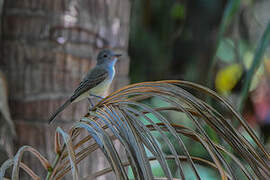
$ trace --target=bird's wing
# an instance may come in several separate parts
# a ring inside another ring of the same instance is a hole
[[[49,123],[51,123],[55,117],[69,105],[78,97],[82,94],[90,89],[91,89],[96,86],[103,81],[108,77],[108,72],[106,69],[98,67],[96,67],[88,73],[82,81],[79,86],[74,92],[72,96],[60,107],[57,110],[50,118],[49,121]]]
[[[74,92],[71,98],[71,101],[75,100],[78,97],[85,92],[93,88],[105,80],[108,76],[108,71],[106,69],[98,67],[95,68],[89,72],[80,84],[79,86]]]

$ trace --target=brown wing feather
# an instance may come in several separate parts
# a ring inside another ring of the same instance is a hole
[[[80,84],[79,86],[74,92],[71,98],[71,101],[75,100],[78,97],[82,94],[91,89],[95,87],[102,82],[108,77],[108,71],[102,68],[96,68],[91,71],[86,76]]]

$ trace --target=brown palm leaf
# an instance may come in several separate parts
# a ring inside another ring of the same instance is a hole
[[[168,81],[145,82],[127,86],[111,94],[95,105],[90,112],[73,125],[68,134],[58,127],[55,137],[55,147],[56,155],[54,163],[50,165],[47,160],[34,150],[28,147],[28,151],[32,152],[41,162],[48,173],[46,179],[61,179],[71,170],[73,179],[94,179],[113,171],[116,179],[130,179],[131,171],[135,179],[143,180],[148,179],[171,179],[175,178],[186,179],[188,175],[187,171],[193,175],[194,179],[202,179],[202,173],[198,166],[205,166],[218,173],[218,179],[270,179],[270,171],[269,164],[270,156],[253,131],[242,117],[232,107],[228,102],[209,89],[194,83],[184,81],[170,80]],[[100,149],[111,167],[92,173],[85,177],[80,177],[78,170],[78,164],[98,149]],[[24,150],[20,149],[14,159],[10,159],[1,166],[0,173],[0,180],[3,179],[6,169],[13,166],[13,179],[18,179],[19,166],[23,169],[34,179],[38,179],[36,174],[20,161]],[[202,95],[211,97],[223,107],[222,113],[212,107],[199,98],[191,94],[186,89],[196,91]],[[183,139],[188,139],[193,143],[199,144],[201,149],[207,152],[207,157],[200,157],[190,153],[190,145]],[[165,112],[171,112],[178,113],[180,117],[186,116],[192,126],[188,126],[166,116]],[[155,177],[152,168],[152,162],[158,163],[165,177]],[[147,103],[152,98],[157,98],[166,105],[157,107]],[[205,129],[207,125],[218,135],[218,140],[211,138]],[[249,137],[245,136],[234,127],[232,122],[240,123],[241,127]],[[179,176],[175,177],[168,161],[174,161]],[[125,151],[121,151],[114,145],[117,140]],[[169,153],[165,153],[163,146],[167,147]],[[86,132],[89,134],[84,137],[79,136]],[[122,158],[124,152],[125,158]]]

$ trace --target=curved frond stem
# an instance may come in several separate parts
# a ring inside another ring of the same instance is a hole
[[[35,173],[25,164],[21,162],[20,165],[21,168],[34,180],[41,180],[41,178]]]
[[[19,169],[23,154],[27,151],[29,152],[39,159],[39,160],[45,169],[47,170],[51,169],[51,165],[50,164],[38,151],[33,148],[29,146],[24,146],[19,149],[14,158],[14,162],[12,173],[12,179],[17,180],[19,179]]]
[[[99,146],[106,158],[111,165],[115,170],[116,177],[119,179],[122,179],[126,177],[126,173],[125,172],[119,164],[121,164],[121,162],[112,142],[108,135],[104,130],[103,132],[101,125],[100,125],[96,122],[90,120],[86,118],[83,119],[84,122],[79,122],[75,124],[75,127],[81,128],[85,128],[92,136],[96,142]]]
[[[247,132],[250,135],[257,145],[267,158],[269,161],[270,159],[270,155],[265,149],[253,131],[247,123],[234,109],[225,99],[221,98],[218,94],[211,90],[207,88],[197,84],[191,82],[185,81],[168,81],[175,84],[183,85],[194,88],[211,96],[220,102],[222,102],[228,109],[236,119],[237,119]]]
[[[176,124],[172,124],[172,125],[176,130],[177,132],[193,139],[193,140],[198,142],[201,143],[201,141],[205,141],[196,133],[192,130],[184,126]],[[237,157],[236,157],[231,153],[223,147],[220,145],[214,144],[217,148],[227,154],[241,169],[248,179],[252,179],[255,177],[248,172],[248,171],[242,164],[238,159]],[[157,125],[161,127],[163,130],[168,131],[168,129],[166,128],[164,123],[157,123]],[[154,125],[147,125],[147,127],[151,130],[155,130],[153,126]]]
[[[200,85],[186,81],[174,80],[164,80],[166,81],[146,82],[129,85],[118,90],[101,100],[78,122],[67,133],[58,127],[55,136],[55,148],[56,156],[52,167],[46,159],[34,150],[24,147],[19,150],[14,159],[4,163],[0,169],[0,180],[6,168],[13,166],[13,172],[12,177],[17,180],[19,176],[19,166],[27,170],[35,180],[39,178],[34,173],[20,162],[24,151],[28,150],[39,159],[48,172],[46,180],[60,179],[71,170],[73,179],[79,179],[77,164],[99,148],[111,167],[97,172],[85,178],[85,180],[101,176],[110,172],[114,172],[116,178],[121,180],[128,179],[126,166],[130,166],[135,179],[141,180],[148,179],[157,179],[152,173],[151,161],[156,161],[165,175],[161,178],[173,179],[173,173],[168,163],[168,159],[174,160],[176,170],[181,179],[186,179],[184,165],[188,167],[196,179],[201,180],[201,175],[198,170],[199,164],[206,165],[217,171],[222,180],[237,179],[238,171],[248,179],[270,179],[270,169],[269,164],[270,156],[251,128],[241,116],[228,102],[213,91]],[[212,107],[200,98],[191,94],[186,88],[198,91],[212,98],[224,107],[227,116]],[[202,148],[209,158],[208,161],[190,154],[190,148],[186,142],[194,142]],[[232,121],[238,121],[253,142],[251,142],[233,126]],[[214,138],[204,128],[211,128],[218,136]],[[191,126],[181,124],[182,119]],[[119,144],[124,151],[117,150]],[[235,164],[240,170],[233,169]],[[171,154],[166,155],[167,151]]]
[[[11,168],[9,167],[13,166],[14,162],[14,159],[10,159],[6,161],[5,161],[0,168],[0,180],[4,180],[5,179],[4,177],[6,169]],[[33,180],[41,180],[41,178],[35,173],[25,164],[21,162],[19,165],[21,169],[22,168]]]
[[[159,113],[154,111],[149,107],[146,105],[140,103],[132,102],[123,102],[121,103],[127,104],[134,105],[143,109],[143,111],[147,111],[150,113],[151,113],[162,122],[164,122],[169,130],[169,131],[174,137],[178,142],[180,147],[181,147],[184,153],[187,157],[190,157],[189,153],[186,148],[184,143],[181,138],[177,135],[174,129],[170,126],[170,122]],[[200,179],[198,172],[191,158],[189,158],[189,162],[191,166],[191,168],[195,174],[197,179]],[[145,115],[141,114],[145,118],[152,124],[155,124],[151,119],[146,117]],[[176,153],[175,150],[173,150],[175,148],[170,148],[171,151],[172,149],[174,153]],[[180,168],[181,171],[181,164],[178,164]],[[182,176],[184,176],[183,171],[182,172]],[[165,137],[163,134],[161,137]],[[164,139],[165,141],[166,143],[166,139]],[[158,128],[158,126],[155,127]]]
[[[106,168],[84,178],[82,179],[85,180],[89,180],[97,178],[106,174],[112,172],[112,168]],[[199,164],[204,165],[206,165],[212,168],[217,170],[217,168],[215,164],[205,159],[198,157],[191,156],[192,160]],[[176,157],[178,158],[182,161],[188,161],[188,158],[185,156],[180,156]],[[165,157],[167,160],[174,159],[176,158],[172,155],[166,155]],[[148,160],[151,161],[155,161],[158,159],[155,157],[149,157]],[[128,162],[124,162],[123,165],[126,166],[130,166],[130,163]],[[226,173],[227,178],[230,179],[232,178]]]
[[[71,167],[73,178],[73,180],[79,180],[79,177],[77,165],[75,161],[76,161],[75,153],[74,151],[72,142],[70,136],[66,133],[60,128],[58,127],[56,131],[60,134],[61,134],[62,138],[63,138],[64,142],[66,145],[68,151],[69,161],[72,168]]]

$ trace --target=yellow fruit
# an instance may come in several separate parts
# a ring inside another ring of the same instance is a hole
[[[239,64],[234,64],[227,66],[227,67],[220,70],[217,74],[215,82],[215,86],[218,93],[225,95],[229,93],[236,85],[239,81],[242,75],[244,70],[242,66]]]

